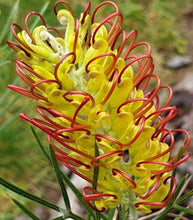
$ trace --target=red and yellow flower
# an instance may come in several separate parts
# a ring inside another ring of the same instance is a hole
[[[16,24],[12,24],[11,29],[17,43],[8,41],[8,45],[17,52],[19,58],[16,62],[16,70],[19,77],[28,85],[28,89],[11,85],[7,86],[16,92],[38,101],[37,111],[41,118],[28,118],[23,112],[20,116],[48,134],[48,139],[55,151],[56,158],[74,173],[91,183],[83,191],[83,198],[92,208],[98,211],[102,211],[122,205],[131,209],[136,209],[148,213],[151,209],[164,207],[172,197],[176,187],[175,177],[171,176],[171,171],[190,157],[190,155],[183,156],[180,160],[170,154],[175,142],[174,134],[178,132],[185,134],[185,141],[184,152],[186,152],[190,142],[189,134],[185,130],[177,129],[171,131],[166,128],[166,124],[178,113],[175,106],[168,106],[172,96],[172,91],[170,87],[161,85],[159,77],[153,74],[154,68],[150,45],[144,41],[136,43],[137,31],[133,30],[129,33],[122,29],[123,17],[115,3],[108,1],[99,4],[95,9],[92,15],[89,15],[90,3],[87,4],[85,11],[81,14],[80,19],[75,19],[71,7],[64,1],[57,1],[54,6],[54,11],[62,27],[62,32],[55,28],[47,26],[42,16],[36,12],[32,12],[27,15],[25,21],[25,30]],[[108,4],[115,10],[103,20],[97,21],[98,10]],[[34,15],[39,16],[43,24],[38,26],[30,33],[27,21]],[[158,94],[160,90],[167,90],[169,94],[165,103],[160,103]],[[147,86],[152,79],[156,87],[149,91]],[[136,52],[139,47],[146,51],[142,56]],[[65,9],[57,10],[59,4],[63,5]]]

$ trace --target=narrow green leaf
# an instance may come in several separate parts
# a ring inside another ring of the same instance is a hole
[[[57,179],[58,182],[60,186],[62,195],[64,200],[67,211],[70,211],[71,210],[70,203],[67,193],[63,180],[61,176],[60,170],[57,163],[57,160],[56,160],[54,151],[51,145],[49,147],[51,155],[51,158],[53,166]]]
[[[95,165],[93,175],[93,179],[92,188],[96,190],[97,189],[97,185],[99,172],[99,168],[100,167],[96,166]],[[99,151],[96,141],[95,144],[95,158],[99,156]],[[98,212],[96,212],[96,220],[100,220],[100,213]],[[99,161],[96,162],[99,163]]]
[[[97,187],[97,184],[99,172],[99,167],[95,166],[94,168],[93,179],[93,184],[92,185],[93,189],[95,189],[96,191]],[[95,144],[95,158],[99,156],[99,151],[96,141]],[[96,162],[99,163],[99,161]]]
[[[32,126],[30,126],[33,134],[37,142],[39,147],[40,147],[40,149],[43,153],[47,160],[51,163],[51,159],[49,155],[45,149],[45,147],[44,147],[39,139],[37,134],[36,133],[36,132]]]
[[[116,209],[109,209],[107,214],[107,218],[108,220],[112,220]]]
[[[100,215],[101,219],[106,220],[107,220],[106,216],[105,216],[102,214]]]
[[[184,147],[182,147],[184,146],[180,147],[179,152],[178,150],[177,158],[176,162],[179,161],[182,156],[184,151]],[[177,169],[177,167],[173,170],[172,175],[173,176],[175,177]],[[172,182],[171,183],[172,185]]]
[[[174,205],[174,209],[178,210],[178,211],[187,213],[188,214],[193,215],[193,210],[192,210],[188,208],[177,205]]]
[[[120,205],[117,209],[118,211],[118,216],[121,218],[119,219],[125,220],[125,218],[122,207]]]
[[[184,216],[185,213],[183,212],[181,212],[177,215],[180,217],[176,217],[172,220],[180,220],[180,218],[178,218]]]
[[[169,205],[174,203],[174,202],[178,196],[185,183],[187,179],[187,176],[185,176],[181,181],[179,185],[178,185],[174,194],[170,202],[169,201]]]
[[[171,212],[172,208],[172,206],[168,207],[166,207],[164,211],[160,214],[156,216],[153,218],[151,219],[154,220],[165,220],[166,217],[169,212]]]
[[[1,31],[0,40],[0,44],[2,44],[2,42],[7,34],[8,33],[10,32],[10,28],[9,28],[11,23],[13,22],[17,15],[19,6],[19,0],[16,0],[14,5],[13,6],[9,16],[6,23],[4,27]]]
[[[75,220],[85,220],[85,219],[73,213],[70,213],[69,217],[74,219]]]
[[[73,192],[76,196],[77,198],[84,207],[93,218],[95,217],[95,214],[92,208],[89,206],[88,205],[82,198],[82,194],[80,192],[71,181],[66,174],[61,171],[60,170],[61,174],[61,175],[65,182],[68,186]]]
[[[0,184],[7,188],[8,189],[22,196],[27,198],[40,204],[47,207],[59,212],[61,212],[61,208],[57,206],[56,205],[49,202],[34,195],[25,191],[22,189],[3,179],[0,176]]]
[[[20,208],[30,217],[34,220],[41,220],[36,216],[29,210],[18,201],[17,200],[12,198],[12,201]]]
[[[184,185],[186,181],[187,177],[188,176],[185,176],[177,187],[175,192],[171,200],[168,204],[163,212],[157,216],[152,219],[153,220],[164,220],[168,213],[172,211],[174,209],[173,206],[175,202],[175,201]]]
[[[191,190],[187,193],[179,198],[176,203],[179,205],[186,201],[187,200],[191,197],[193,196],[193,189]]]

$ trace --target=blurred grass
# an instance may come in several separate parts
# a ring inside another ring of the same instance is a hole
[[[19,119],[18,114],[26,108],[27,112],[33,111],[33,105],[26,97],[21,97],[6,89],[7,84],[18,84],[14,64],[15,54],[10,50],[6,44],[6,40],[11,39],[10,24],[16,21],[22,28],[24,25],[24,18],[29,11],[38,11],[49,2],[46,0],[32,0],[28,1],[24,0],[17,1],[13,0],[0,0],[0,25],[1,29],[0,42],[0,130],[0,176],[16,183],[21,186],[41,195],[43,190],[36,186],[45,184],[45,178],[47,185],[52,185],[52,178],[51,172],[39,151],[27,123]],[[167,0],[121,0],[116,2],[124,16],[124,27],[128,32],[133,29],[137,29],[139,33],[138,37],[138,41],[148,41],[151,45],[155,54],[159,51],[163,51],[166,56],[171,53],[184,53],[186,50],[186,43],[189,40],[186,35],[181,35],[183,27],[181,22],[183,13],[192,6],[192,0],[177,0],[173,1]],[[5,189],[0,188],[0,205],[0,220],[12,220],[14,216],[19,214],[18,209],[10,202]],[[44,12],[44,18],[49,25],[57,25],[57,21],[54,15],[52,7],[56,0],[51,0],[47,10]],[[80,1],[74,0],[69,1],[73,6],[75,17],[79,17],[80,12],[86,4],[85,0]],[[92,9],[99,3],[104,1],[96,0],[92,2]],[[107,8],[99,14],[107,14]],[[157,64],[161,64],[160,59]]]

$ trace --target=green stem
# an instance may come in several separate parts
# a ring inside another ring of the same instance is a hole
[[[17,200],[12,198],[12,201],[21,209],[30,217],[32,218],[30,219],[37,220],[41,220],[36,216],[29,210],[18,201]]]
[[[138,218],[136,209],[134,204],[132,204],[132,207],[130,204],[130,208],[129,211],[130,209],[129,220],[137,220]]]
[[[63,198],[67,211],[71,211],[71,208],[69,199],[64,183],[61,176],[60,170],[57,163],[57,160],[56,160],[54,151],[51,145],[49,147],[51,155],[51,158],[53,166],[56,176],[56,177],[61,189],[61,191]]]
[[[39,138],[36,132],[32,126],[30,126],[32,132],[38,144],[38,145],[46,158],[51,165],[51,159],[49,155],[45,149],[45,147],[44,147],[39,139]]]
[[[176,203],[179,205],[180,204],[184,202],[188,199],[193,196],[193,189],[191,190],[187,193],[179,198]]]
[[[96,216],[95,215],[94,212],[87,204],[82,198],[82,194],[80,192],[71,181],[67,176],[66,174],[61,171],[60,170],[61,175],[65,182],[68,186],[73,192],[74,193],[81,203],[92,217]]]
[[[81,217],[76,215],[77,214],[71,213],[70,213],[69,217],[74,219],[75,220],[86,220]]]
[[[121,206],[120,205],[117,209],[118,211],[118,215],[121,220],[125,220],[125,217]]]
[[[94,167],[93,179],[92,188],[96,190],[97,190],[97,184],[99,172],[99,167],[97,166]],[[96,143],[96,140],[95,143],[95,158],[99,156],[99,151],[98,147]],[[100,220],[100,213],[96,212],[96,220]],[[99,161],[96,162],[99,163]]]
[[[193,210],[192,210],[188,208],[183,207],[178,205],[174,205],[174,209],[178,210],[178,211],[187,213],[188,214],[193,215]]]
[[[99,172],[99,167],[95,166],[94,168],[93,179],[92,188],[96,190],[97,188],[97,184]],[[99,156],[99,150],[97,145],[95,141],[95,158]],[[95,162],[98,163],[99,163],[99,161]]]
[[[64,215],[50,220],[63,220],[69,218],[73,218],[75,220],[85,220],[85,219],[79,216],[78,216],[75,214],[71,212],[66,212]]]

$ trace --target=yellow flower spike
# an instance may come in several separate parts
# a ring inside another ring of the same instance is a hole
[[[103,110],[103,106],[99,104],[97,105],[96,105],[90,110],[87,121],[89,125],[90,124],[93,123],[93,125],[92,128],[96,122],[96,121],[98,117],[98,113],[102,112]]]
[[[110,81],[106,78],[105,77],[100,88],[95,98],[96,105],[97,104],[98,104],[102,103],[105,99],[104,94],[108,94],[112,87],[113,82],[108,82]]]
[[[171,178],[174,184],[175,182],[175,181],[174,177],[166,177],[168,176],[167,172],[166,174],[164,174],[160,181],[158,188],[146,199],[142,201],[138,201],[137,204],[137,208],[139,211],[143,211],[145,213],[150,213],[151,211],[151,207],[154,206],[154,208],[159,208],[164,207],[172,196],[172,193],[174,192],[175,188],[175,187],[173,188],[171,194],[167,197],[169,198],[165,199],[169,193],[170,191],[170,183],[167,182],[168,179]]]
[[[106,78],[105,74],[104,73],[104,68],[98,64],[96,65],[92,65],[90,68],[90,70],[88,74],[88,77],[91,77],[88,82],[87,85],[88,92],[90,92],[94,97],[97,91],[98,91],[101,86],[101,85]]]
[[[55,79],[52,73],[52,71],[49,71],[48,68],[42,67],[42,64],[41,66],[39,65],[32,65],[33,70],[39,74],[42,78],[49,80],[54,80]]]
[[[182,129],[169,130],[165,128],[168,121],[176,115],[176,107],[167,107],[172,97],[172,90],[166,86],[161,86],[159,78],[152,73],[154,68],[150,45],[145,42],[136,43],[137,31],[134,30],[127,34],[122,28],[123,17],[115,3],[106,0],[97,6],[92,15],[89,15],[91,2],[87,4],[85,11],[81,14],[80,19],[74,18],[73,11],[68,3],[62,0],[55,3],[54,11],[63,29],[62,33],[57,28],[47,26],[42,16],[35,12],[28,14],[25,20],[25,31],[16,24],[12,24],[11,30],[18,43],[8,41],[8,45],[17,52],[20,59],[16,61],[16,71],[20,78],[27,84],[28,88],[21,88],[17,86],[9,85],[9,88],[30,98],[37,100],[40,106],[36,108],[41,118],[30,119],[24,113],[19,116],[42,130],[48,135],[48,139],[55,151],[57,159],[61,161],[69,170],[87,181],[92,185],[83,189],[83,199],[96,211],[102,212],[110,208],[119,207],[129,211],[129,218],[137,220],[137,210],[147,213],[156,208],[162,208],[168,203],[175,191],[176,183],[170,172],[190,157],[190,155],[183,156],[178,162],[176,156],[171,153],[175,143],[175,133],[182,133],[186,140],[183,154],[187,151],[190,141],[189,133]],[[106,5],[113,6],[114,11],[101,21],[95,22],[97,10]],[[30,33],[28,25],[29,17],[33,14],[38,15],[43,25],[37,27]],[[159,94],[160,89],[165,89],[169,91],[169,95],[163,106],[160,105]],[[138,46],[147,48],[146,53],[141,55],[133,53]],[[151,79],[156,80],[155,87],[147,93],[146,88]],[[57,12],[56,7],[61,3],[69,9],[62,9]],[[170,188],[169,180],[173,182]]]
[[[74,67],[74,65],[72,64],[70,64],[69,60],[66,60],[62,62],[62,63],[57,70],[57,77],[61,84],[62,84],[62,88],[67,91],[70,90],[72,90],[74,86],[74,82],[73,81],[70,77],[71,76],[69,76],[71,72]]]
[[[66,112],[65,110],[67,107],[67,113],[69,110],[69,115],[72,115],[73,113],[73,106],[70,107],[68,102],[64,100],[63,96],[64,94],[64,92],[58,89],[55,89],[51,91],[48,96],[48,103],[52,104],[49,106],[45,105],[49,108],[52,108],[58,111]]]
[[[107,52],[108,47],[108,43],[105,39],[101,38],[100,38],[98,39],[97,39],[93,45],[90,45],[92,46],[88,49],[84,59],[84,62],[87,63],[92,59],[97,56],[106,52]],[[98,63],[98,61],[100,65],[100,61],[97,59],[98,60],[94,61],[94,63]]]
[[[74,34],[75,23],[74,19],[72,15],[68,10],[62,9],[63,10],[59,10],[57,14],[57,19],[59,20],[60,24],[66,26],[65,39],[65,46],[67,50],[69,49],[71,36]],[[70,52],[72,51],[67,51]]]
[[[32,50],[34,52],[27,51],[32,54],[32,55],[37,54],[39,58],[44,58],[54,63],[55,63],[59,60],[57,59],[59,58],[49,55],[54,53],[53,52],[45,43],[44,44],[40,37],[40,33],[42,30],[43,26],[39,26],[41,27],[38,27],[34,30],[35,34],[34,33],[36,44],[34,44],[28,40],[29,38],[28,34],[24,31],[22,32],[23,38],[27,46],[29,46]]]
[[[94,156],[94,146],[91,144],[93,144],[93,140],[91,139],[89,135],[85,134],[80,134],[75,140],[76,143],[79,149],[83,150],[84,152],[91,155],[92,156]]]
[[[46,70],[50,72],[52,75],[52,73],[54,70],[54,68],[52,64],[47,61],[42,59],[43,60],[36,59],[38,58],[32,55],[32,58],[31,59],[26,61],[26,63],[30,65],[32,68],[36,68],[36,66],[40,66],[38,67],[42,68],[43,72],[44,71],[44,69],[46,74]],[[18,55],[20,58],[19,54]]]
[[[146,141],[150,139],[154,133],[155,131],[156,130],[152,127],[148,126],[144,126],[142,131],[138,137],[132,145],[132,147],[136,147],[142,144]]]
[[[118,193],[116,194],[113,192],[108,191],[104,193],[108,195],[114,194],[113,195],[115,196],[107,196],[98,201],[95,202],[95,204],[98,210],[102,210],[103,208],[107,209],[108,208],[116,208],[120,201],[120,198]]]
[[[101,152],[104,154],[106,153],[115,151],[117,148],[117,146],[115,145],[110,144],[109,142],[105,140],[101,140],[101,141],[97,143],[98,147],[99,147]]]
[[[108,131],[111,127],[111,117],[109,113],[107,112],[100,112],[98,115],[98,121],[96,125],[96,130],[98,130],[101,126],[102,130],[106,130]]]
[[[82,50],[81,44],[79,40],[77,40],[76,45],[75,51],[74,48],[75,34],[74,34],[72,35],[71,36],[69,42],[69,51],[73,51],[76,55],[76,59],[74,63],[76,64],[78,63],[81,56],[83,55]]]
[[[131,124],[135,125],[134,124],[134,122],[133,115],[131,113],[127,112],[123,113],[121,113],[117,114],[116,118],[113,120],[112,125],[112,132],[117,136],[115,137],[120,138],[123,134],[124,133],[126,132],[126,129],[132,130],[131,128]],[[133,135],[130,131],[130,137],[128,137],[130,140],[131,135],[132,137]]]
[[[85,46],[84,43],[86,41],[84,41],[87,34],[88,28],[89,30],[90,20],[90,16],[88,15],[86,15],[85,19],[84,17],[84,21],[83,25],[82,22],[81,22],[84,16],[84,14],[81,14],[80,18],[80,22],[79,26],[80,24],[79,33],[78,35],[80,40],[81,46]]]
[[[122,173],[116,172],[114,176],[113,174],[113,178],[117,181],[117,185],[118,185],[121,191],[124,191],[135,188],[136,187],[135,183],[133,186],[133,182],[131,178],[127,176],[127,174],[121,171],[121,172]],[[126,175],[127,177],[127,178],[125,177]]]
[[[45,86],[45,93],[48,94],[52,92],[53,91],[57,91],[55,90],[59,89],[59,85],[56,83],[50,83],[52,84],[47,84],[49,85]]]
[[[105,26],[103,24],[98,30],[95,35],[95,40],[100,39],[101,38],[106,39],[107,35],[107,30]],[[93,25],[92,23],[91,30],[91,34],[92,36],[95,31],[97,27],[98,28],[100,24],[98,23],[94,23]]]
[[[117,107],[122,104],[125,100],[127,100],[128,97],[133,87],[133,83],[131,79],[127,78],[124,78],[120,83],[118,83],[110,98],[108,102],[111,108],[113,108]],[[120,94],[122,94],[121,98],[120,95]]]
[[[129,166],[129,168],[131,175],[138,177],[146,177],[150,178],[151,176],[151,171],[147,169],[142,165],[139,167],[136,166],[136,164],[132,164],[134,165]]]
[[[147,175],[147,176],[142,177],[142,176],[136,178],[135,183],[136,181],[137,187],[134,189],[133,190],[136,194],[145,195],[146,195],[149,190],[150,188],[151,190],[151,187],[155,184],[156,180],[155,178],[151,178],[151,177]]]

